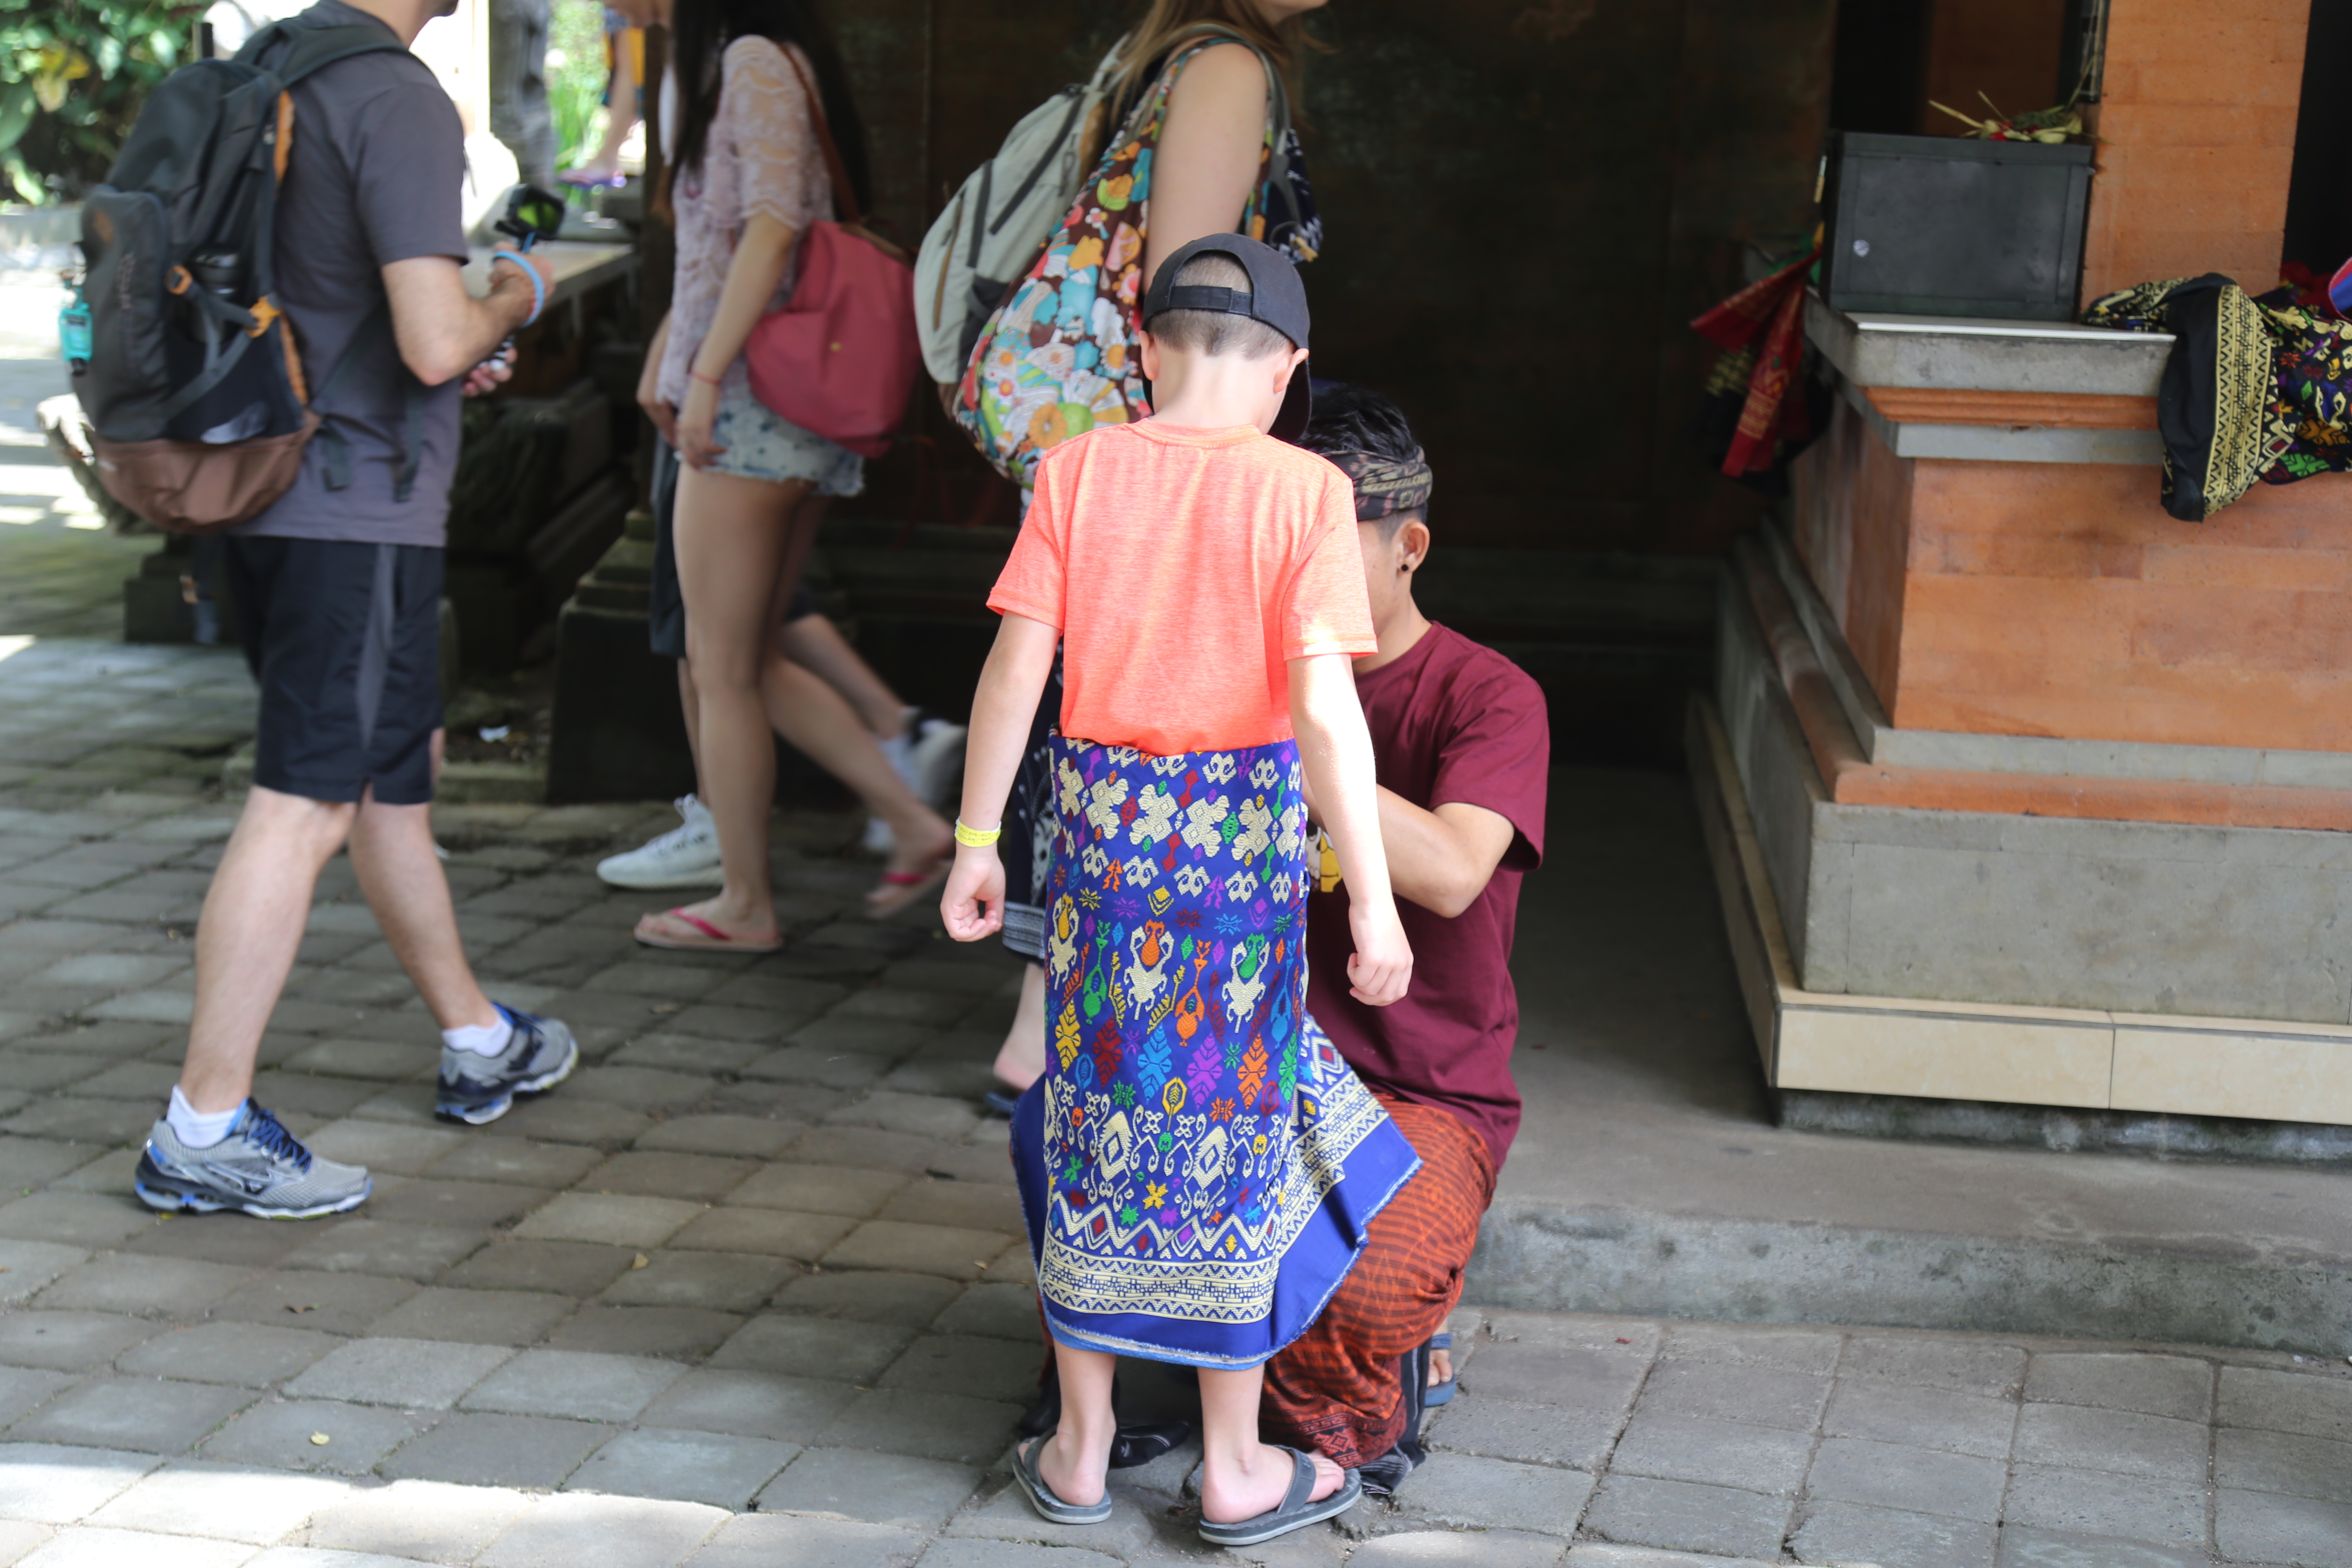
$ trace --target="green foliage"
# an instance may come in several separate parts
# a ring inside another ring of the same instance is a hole
[[[0,173],[15,199],[36,205],[75,198],[105,176],[150,88],[193,56],[196,24],[204,6],[183,0],[0,0]]]
[[[579,166],[596,153],[605,128],[604,104],[608,75],[603,6],[595,0],[553,0],[547,81],[557,145],[555,165],[559,170]]]

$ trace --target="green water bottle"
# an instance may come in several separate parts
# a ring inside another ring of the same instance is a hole
[[[87,371],[93,352],[92,319],[90,311],[79,288],[72,301],[60,310],[58,320],[59,339],[62,354],[75,374]]]

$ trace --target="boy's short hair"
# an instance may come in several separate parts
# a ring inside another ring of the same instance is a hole
[[[1358,521],[1380,523],[1390,539],[1410,518],[1424,518],[1434,479],[1402,409],[1390,398],[1368,388],[1343,383],[1320,384],[1315,391],[1313,415],[1298,444],[1340,466],[1356,484]]]
[[[1166,347],[1213,356],[1230,353],[1252,359],[1290,352],[1295,345],[1283,332],[1251,317],[1223,311],[1179,309],[1163,311],[1151,319],[1147,328]],[[1253,287],[1249,271],[1231,257],[1218,252],[1203,252],[1187,261],[1172,280],[1175,288],[1225,288],[1247,294]]]

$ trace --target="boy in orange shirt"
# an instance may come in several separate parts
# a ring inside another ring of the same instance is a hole
[[[1202,1536],[1215,1544],[1246,1546],[1345,1510],[1361,1482],[1325,1459],[1258,1441],[1263,1363],[1311,1324],[1361,1249],[1370,1220],[1419,1165],[1412,1148],[1332,1047],[1305,1033],[1304,917],[1310,874],[1302,785],[1310,785],[1350,889],[1350,994],[1374,1006],[1404,995],[1412,961],[1391,896],[1379,832],[1370,740],[1354,691],[1350,656],[1375,650],[1349,479],[1328,462],[1269,437],[1305,426],[1307,310],[1295,266],[1258,241],[1221,234],[1186,245],[1161,266],[1144,304],[1142,350],[1157,415],[1067,440],[1045,459],[1023,532],[989,602],[1004,618],[974,701],[958,855],[941,904],[950,935],[978,941],[1001,927],[1004,879],[992,842],[1059,640],[1065,656],[1046,946],[1052,1057],[1014,1115],[1013,1151],[1063,1394],[1060,1429],[1017,1452],[1017,1475],[1042,1516],[1070,1524],[1107,1519],[1114,1357],[1130,1354],[1200,1368],[1204,1448]]]

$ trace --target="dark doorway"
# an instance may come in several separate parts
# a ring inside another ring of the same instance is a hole
[[[2049,108],[2071,95],[2081,74],[2082,37],[2095,25],[2099,0],[1844,0],[1838,11],[1830,123],[1839,130],[1890,134],[1967,134],[1967,128],[1931,105],[1937,101],[1979,120],[1990,114],[1987,100],[2007,116]]]
[[[1835,129],[1867,133],[1907,134],[1916,132],[1921,105],[1931,0],[1845,0],[1838,8],[1829,124]]]

